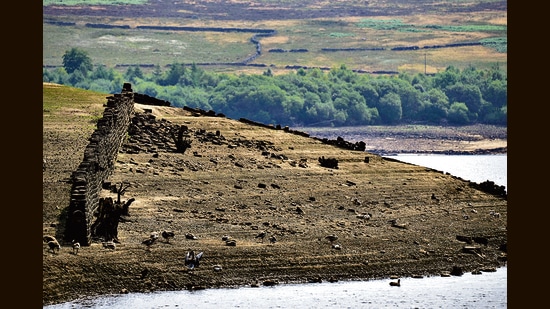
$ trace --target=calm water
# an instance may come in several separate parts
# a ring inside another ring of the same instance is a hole
[[[474,182],[479,183],[489,180],[500,186],[504,186],[508,192],[507,179],[507,154],[483,155],[451,155],[429,154],[398,154],[400,155],[383,156],[401,161],[431,168]]]
[[[227,308],[400,308],[507,308],[507,266],[494,271],[479,275],[465,274],[459,277],[428,277],[420,279],[410,278],[401,278],[401,287],[390,287],[389,282],[394,280],[378,280],[307,284],[285,284],[273,287],[226,289],[213,289],[198,291],[163,292],[142,294],[141,293],[108,296],[43,307],[49,309],[92,308],[152,308],[176,308],[193,307],[222,309]],[[401,161],[432,168],[478,183],[488,180],[507,187],[507,155],[436,155],[402,154],[394,156],[387,156]]]
[[[273,287],[262,287],[256,288],[246,287],[235,289],[213,289],[197,291],[163,292],[142,294],[138,293],[110,296],[44,307],[50,309],[89,308],[112,308],[116,309],[137,308],[214,308],[218,309],[229,308],[388,308],[507,308],[507,267],[501,267],[497,271],[474,275],[467,273],[459,277],[453,276],[449,277],[401,278],[401,287],[393,287],[389,285],[390,280],[351,281],[331,283],[285,284]]]

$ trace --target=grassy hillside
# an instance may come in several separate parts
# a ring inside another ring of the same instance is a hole
[[[338,1],[334,2],[310,0],[306,1],[264,1],[248,2],[239,1],[229,2],[209,1],[198,5],[176,2],[152,2],[145,5],[107,6],[92,10],[88,5],[74,9],[62,9],[52,6],[45,6],[43,30],[44,44],[43,65],[61,65],[63,52],[75,46],[87,50],[95,63],[113,67],[118,64],[151,64],[164,66],[175,62],[184,63],[239,62],[256,53],[256,48],[250,41],[251,33],[232,33],[147,30],[135,28],[143,25],[263,29],[277,30],[276,35],[260,39],[263,53],[251,63],[270,65],[275,73],[288,65],[334,67],[345,63],[350,69],[370,71],[426,72],[435,73],[451,65],[460,68],[471,66],[486,68],[498,63],[505,71],[507,66],[507,14],[505,1],[460,0],[439,2],[437,6],[431,1],[346,1],[345,5]],[[492,42],[492,44],[449,48],[390,51],[393,47],[414,46],[419,47],[469,42]],[[259,72],[266,70],[252,67],[226,66],[211,66],[212,70],[235,72]],[[85,27],[86,23],[128,26],[128,29],[106,29]],[[370,50],[327,52],[325,48],[368,49],[384,48],[383,51]],[[280,53],[268,52],[275,49],[285,50],[304,49],[308,52],[294,53],[290,52]],[[75,23],[75,26],[62,26],[58,23]]]
[[[76,88],[52,84],[43,84],[43,157],[45,161],[46,172],[56,170],[60,172],[52,174],[48,172],[43,174],[43,218],[44,228],[48,229],[50,222],[56,222],[64,209],[69,203],[70,193],[70,184],[66,182],[70,177],[71,173],[76,170],[84,155],[84,150],[88,143],[88,139],[96,128],[97,121],[102,115],[106,101],[105,94],[92,92]]]

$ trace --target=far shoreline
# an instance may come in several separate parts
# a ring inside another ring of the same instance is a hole
[[[464,126],[408,125],[386,126],[331,127],[310,127],[297,128],[298,131],[306,132],[312,137],[320,139],[335,140],[341,138],[350,143],[364,142],[366,146],[365,152],[381,155],[414,154],[474,155],[507,154],[507,127],[503,126],[477,124],[475,125]]]

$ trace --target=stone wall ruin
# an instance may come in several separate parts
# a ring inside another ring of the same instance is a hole
[[[94,220],[94,214],[99,206],[99,197],[104,181],[114,172],[114,165],[120,148],[125,138],[134,110],[134,94],[129,83],[125,83],[121,93],[107,97],[107,102],[102,118],[98,120],[97,127],[89,139],[89,143],[84,152],[84,159],[71,177],[72,183],[70,202],[67,211],[67,218],[64,236],[65,241],[70,242],[74,240],[78,241],[81,245],[86,246],[90,244],[92,234],[91,225]]]

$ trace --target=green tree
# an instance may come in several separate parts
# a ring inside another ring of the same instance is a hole
[[[284,112],[287,117],[293,121],[296,119],[296,115],[300,113],[304,106],[304,98],[301,96],[296,95],[292,95],[290,96],[286,96],[285,100],[282,103],[283,109],[284,107]]]
[[[484,120],[487,123],[498,125],[506,125],[507,123],[507,106],[502,106],[504,107],[499,108],[488,114],[486,116]]]
[[[183,70],[179,78],[178,83],[182,86],[190,86],[197,87],[201,85],[201,81],[204,74],[204,70],[200,69],[195,63],[193,63],[190,69],[182,66]]]
[[[421,107],[417,117],[418,120],[428,121],[428,122],[437,124],[443,121],[447,116],[448,110],[450,106],[449,101],[447,97],[444,92],[438,89],[434,88],[426,92],[425,92],[420,95]]]
[[[92,61],[87,52],[81,49],[77,48],[72,48],[71,50],[64,52],[66,53],[62,56],[63,60],[63,67],[65,68],[66,72],[70,74],[77,70],[85,70],[85,72],[82,72],[83,74],[93,69],[93,65]]]
[[[448,115],[448,119],[451,124],[460,125],[465,125],[469,123],[470,121],[468,108],[465,103],[458,102],[451,104],[450,109]]]
[[[480,90],[478,86],[470,84],[464,84],[461,82],[460,82],[448,87],[444,90],[451,103],[460,102],[465,103],[467,106],[469,111],[473,113],[478,113],[481,107],[482,101],[482,95]]]
[[[379,104],[377,108],[380,116],[384,124],[396,124],[401,120],[402,116],[402,110],[401,101],[399,95],[395,93],[389,93],[381,97]]]
[[[159,64],[156,64],[152,73],[152,79],[154,82],[159,83],[159,81],[162,77],[162,75],[163,73]]]
[[[113,93],[114,91],[111,87],[111,82],[110,80],[102,79],[96,79],[91,82],[89,86],[89,90],[90,90],[103,93]]]
[[[458,82],[460,77],[460,73],[459,69],[453,66],[448,66],[445,71],[437,73],[434,77],[432,81],[433,87],[443,89],[449,86],[453,85]]]
[[[163,88],[162,87],[153,82],[143,82],[133,86],[135,92],[141,93],[153,97],[157,97],[157,96],[161,91],[159,90]]]
[[[162,75],[157,81],[159,85],[164,86],[169,86],[176,85],[179,81],[181,76],[185,74],[185,69],[183,65],[179,63],[176,62],[171,64],[169,70]]]
[[[355,87],[356,91],[358,91],[365,99],[367,105],[371,107],[377,106],[379,100],[379,96],[377,91],[374,87],[373,85],[366,83],[361,83]]]
[[[502,107],[507,105],[507,84],[505,81],[497,80],[492,80],[488,85],[484,93],[484,99],[490,102],[497,107]]]
[[[416,118],[419,111],[420,111],[421,107],[420,99],[419,99],[421,92],[405,80],[398,79],[394,83],[398,85],[397,93],[400,97],[402,109],[402,116],[403,120],[412,120]]]
[[[90,77],[92,79],[100,79],[113,80],[114,78],[114,73],[112,69],[107,69],[105,65],[97,65],[93,71]]]
[[[54,73],[44,68],[43,71],[43,82],[55,82],[55,79],[56,77]]]
[[[130,82],[134,83],[138,80],[136,79],[144,79],[144,76],[142,71],[139,66],[130,66],[124,75],[125,79]]]
[[[76,85],[86,80],[86,78],[80,70],[75,70],[73,73],[69,74],[69,76],[68,80],[69,84],[75,87],[76,87]]]

